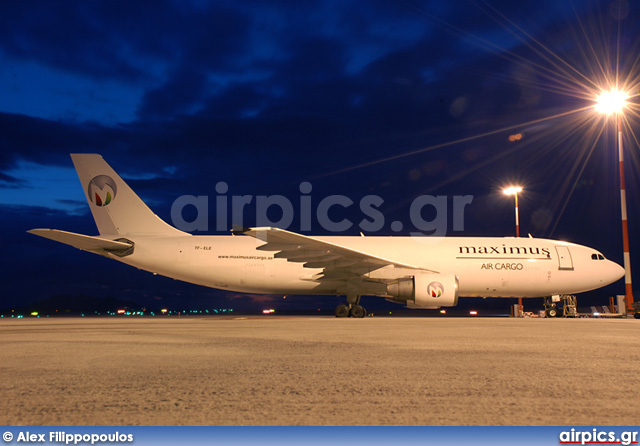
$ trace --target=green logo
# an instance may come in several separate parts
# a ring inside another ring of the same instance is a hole
[[[428,286],[428,292],[429,296],[433,298],[437,298],[441,297],[444,291],[444,289],[443,285],[439,282],[431,282]]]
[[[91,202],[98,206],[106,206],[111,203],[116,196],[117,188],[115,181],[111,177],[104,175],[98,175],[89,182],[87,192]]]

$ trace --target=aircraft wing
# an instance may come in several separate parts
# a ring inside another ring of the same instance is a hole
[[[132,242],[117,241],[58,230],[52,229],[33,229],[26,232],[62,243],[70,245],[78,249],[93,252],[104,255],[108,252],[112,252],[115,254],[122,254],[134,247]]]
[[[235,234],[248,235],[267,243],[256,248],[261,251],[275,251],[274,258],[281,258],[291,262],[303,263],[306,268],[322,268],[324,273],[314,276],[311,280],[343,280],[365,276],[369,279],[379,281],[394,280],[399,277],[407,275],[407,270],[435,273],[437,271],[430,270],[384,258],[325,241],[281,229],[268,227],[259,227],[232,231]],[[378,274],[371,274],[376,270]]]

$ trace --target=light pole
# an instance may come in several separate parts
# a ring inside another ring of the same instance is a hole
[[[633,311],[634,297],[633,299],[630,262],[630,253],[628,229],[626,199],[626,192],[624,170],[623,136],[622,133],[622,117],[629,95],[619,90],[609,90],[601,93],[596,102],[596,110],[601,113],[608,115],[615,114],[616,120],[620,184],[621,209],[623,244],[623,257],[625,272],[625,288],[627,311]]]
[[[518,193],[522,191],[522,187],[516,186],[512,186],[502,190],[505,195],[515,195],[515,215],[516,233],[516,237],[520,237],[519,222],[518,198]]]
[[[506,195],[515,195],[515,214],[516,234],[517,239],[520,237],[519,222],[518,196],[518,193],[522,191],[522,187],[518,186],[510,186],[512,187],[505,188],[502,192]],[[523,310],[523,304],[522,297],[519,297],[518,300],[519,310],[521,314]]]

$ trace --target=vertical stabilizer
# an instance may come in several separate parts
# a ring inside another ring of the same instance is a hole
[[[100,154],[70,154],[83,188],[94,219],[101,235],[124,235],[128,234],[149,235],[184,235],[186,234],[167,224],[151,211],[147,205],[142,201],[124,181],[104,160]]]

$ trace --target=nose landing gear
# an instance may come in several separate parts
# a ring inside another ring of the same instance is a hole
[[[560,317],[578,317],[577,308],[577,300],[575,296],[571,295],[555,295],[551,296],[545,297],[544,304],[547,317],[551,318]]]

